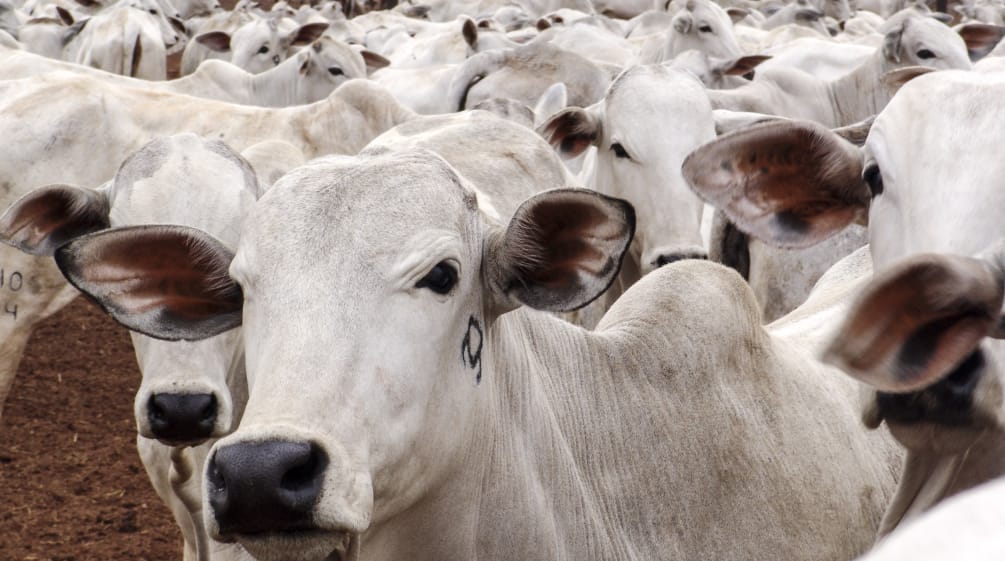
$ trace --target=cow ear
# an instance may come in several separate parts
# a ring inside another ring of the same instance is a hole
[[[693,17],[689,11],[684,10],[674,18],[671,23],[673,29],[679,33],[688,33],[693,25]]]
[[[220,241],[197,229],[179,226],[139,226],[112,229],[83,236],[59,248],[55,255],[57,266],[71,283],[99,305],[118,322],[130,329],[155,338],[167,340],[201,340],[239,326],[243,301],[242,289],[227,274],[233,255]]]
[[[888,92],[891,97],[905,84],[911,80],[925,74],[935,71],[936,69],[924,66],[908,66],[888,71],[881,78],[881,82]]]
[[[1002,272],[981,259],[948,255],[926,254],[913,257],[874,278],[853,306],[824,355],[824,360],[837,366],[854,377],[884,392],[911,392],[930,386],[948,374],[978,347],[983,338],[994,333],[998,326],[1005,290]]]
[[[516,211],[505,231],[491,236],[486,247],[486,277],[494,297],[496,310],[502,313],[523,304],[539,310],[554,311],[570,311],[584,306],[599,296],[610,286],[620,269],[621,263],[634,235],[635,225],[635,211],[628,202],[583,189],[559,189],[538,194],[524,202]]]
[[[62,46],[64,47],[72,41],[83,31],[90,19],[89,17],[85,19],[79,20],[65,30],[63,32],[60,38]]]
[[[901,59],[900,53],[901,51],[901,40],[906,26],[909,19],[905,19],[903,23],[890,30],[884,35],[882,48],[883,56],[889,61],[893,63],[900,63]]]
[[[467,17],[463,17],[462,30],[462,35],[469,47],[473,49],[477,48],[478,36],[478,31],[477,26],[471,18]]]
[[[750,13],[748,9],[732,7],[727,9],[726,11],[732,22],[735,24],[747,17]]]
[[[988,54],[1001,40],[1005,34],[1005,26],[996,25],[981,23],[968,23],[959,27],[958,33],[963,39],[966,45],[970,59],[973,61],[979,60]]]
[[[71,240],[85,234],[109,228],[109,201],[103,192],[67,185],[49,185],[34,190],[20,198],[0,216],[0,240],[24,252],[39,256],[52,256],[58,247]]]
[[[186,37],[187,37],[189,32],[185,25],[184,21],[176,17],[168,18],[169,23],[174,30],[178,33]]]
[[[373,51],[362,49],[360,52],[366,66],[368,75],[382,68],[384,68],[390,65],[391,61],[385,57]]]
[[[328,22],[315,22],[303,25],[298,28],[295,33],[291,34],[289,44],[293,46],[305,46],[311,44],[325,33],[329,26]]]
[[[201,34],[195,37],[195,41],[216,52],[229,52],[231,49],[231,37],[228,33],[220,31],[213,31]]]
[[[75,21],[75,19],[71,12],[60,6],[57,6],[56,9],[57,14],[63,23],[68,26],[72,25]]]
[[[824,15],[824,13],[814,8],[804,8],[796,11],[795,16],[796,20],[808,23],[812,23],[820,20]]]
[[[811,246],[835,234],[865,214],[871,200],[871,192],[862,180],[862,156],[857,148],[821,125],[797,121],[773,121],[729,133],[697,149],[686,158],[682,166],[683,175],[693,189],[702,199],[723,211],[743,231],[775,246],[796,248]]]
[[[602,128],[601,121],[592,109],[597,105],[587,109],[576,107],[570,107],[562,110],[550,117],[539,127],[538,131],[559,153],[561,157],[567,159],[576,157],[583,153],[589,146],[596,144],[602,135]]]
[[[554,115],[566,107],[568,95],[567,88],[563,82],[557,82],[548,87],[536,103],[533,109],[535,124],[535,128],[539,128],[543,123],[544,120]]]
[[[712,70],[722,75],[743,76],[752,73],[757,66],[773,57],[769,55],[748,55],[737,58],[726,60],[714,60]]]

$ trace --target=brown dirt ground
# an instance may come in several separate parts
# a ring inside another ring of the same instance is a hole
[[[127,331],[80,297],[69,306],[40,325],[30,341],[0,423],[0,561],[103,561],[108,560],[157,561],[181,558],[181,537],[167,508],[154,493],[136,451],[132,402],[140,381]]]

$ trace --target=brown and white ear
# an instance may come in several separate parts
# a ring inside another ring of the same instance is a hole
[[[957,32],[963,39],[966,45],[970,59],[975,62],[987,55],[1001,40],[1005,35],[1005,26],[996,25],[981,23],[970,23],[960,26]]]
[[[745,18],[750,14],[749,10],[742,8],[733,7],[726,10],[726,11],[731,20],[734,25],[739,22]]]
[[[369,75],[378,70],[386,67],[390,65],[391,61],[383,56],[373,51],[364,49],[359,52],[363,59],[367,69],[367,74]]]
[[[634,235],[636,214],[629,203],[585,189],[559,189],[538,194],[524,202],[516,211],[505,231],[492,236],[486,247],[486,278],[500,313],[522,305],[545,311],[570,311],[586,305],[606,291],[620,270],[621,263]]]
[[[470,17],[462,17],[462,35],[466,43],[473,49],[477,48],[478,38],[478,29],[476,23]]]
[[[737,58],[725,60],[712,60],[712,67],[713,71],[721,75],[740,76],[746,75],[754,71],[755,68],[762,63],[772,58],[770,55],[748,55]]]
[[[60,6],[56,6],[56,11],[58,16],[63,23],[68,26],[72,25],[75,21],[75,19],[71,12]]]
[[[329,24],[325,22],[312,22],[300,26],[296,31],[291,33],[288,37],[288,44],[292,46],[304,46],[309,45],[322,36],[328,28]]]
[[[858,147],[864,146],[872,126],[875,120],[875,116],[871,116],[861,121],[842,127],[831,129],[837,135]]]
[[[904,84],[922,75],[935,71],[934,68],[923,66],[909,66],[892,70],[887,72],[882,76],[881,81],[891,96],[897,92]]]
[[[852,376],[884,392],[912,392],[928,387],[943,378],[976,349],[982,340],[997,327],[1005,292],[1002,272],[983,260],[959,256],[926,254],[913,257],[874,278],[852,307],[847,318],[824,354],[824,360],[840,368]]]
[[[771,245],[786,248],[809,247],[832,236],[865,214],[871,200],[871,193],[862,179],[862,156],[857,148],[821,125],[802,121],[775,121],[757,125],[727,134],[697,149],[686,158],[682,166],[683,175],[693,189],[702,199],[723,211],[743,231]]]
[[[594,105],[589,108],[569,107],[560,111],[549,118],[538,128],[538,132],[556,149],[562,158],[567,159],[576,157],[583,153],[590,146],[596,144],[602,135],[602,125],[601,120],[597,114],[601,109],[599,105]]]
[[[717,109],[713,111],[713,117],[716,135],[721,136],[731,132],[748,128],[758,124],[784,120],[790,120],[783,117],[760,113],[735,111],[723,109]]]
[[[216,52],[229,52],[231,49],[231,37],[228,33],[220,31],[213,31],[198,35],[193,39],[197,42]]]
[[[90,189],[67,185],[55,184],[36,189],[23,196],[9,207],[0,218],[0,241],[32,255],[51,257],[58,247],[71,240],[85,234],[109,228],[109,216],[110,204],[104,193]]]
[[[233,255],[219,240],[197,229],[179,226],[140,226],[106,230],[81,237],[59,248],[55,254],[56,263],[66,278],[121,324],[130,329],[155,338],[167,340],[200,340],[240,326],[243,298],[241,288],[227,274]]]
[[[903,23],[890,30],[884,35],[882,48],[883,56],[889,61],[893,63],[900,63],[901,59],[901,42],[905,28],[910,19],[905,19]]]

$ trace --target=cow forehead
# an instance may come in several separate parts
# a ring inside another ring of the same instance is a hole
[[[376,260],[397,262],[416,252],[435,251],[427,242],[431,238],[453,237],[459,240],[470,238],[469,226],[478,212],[476,194],[447,163],[429,151],[417,150],[407,153],[350,158],[340,157],[318,160],[288,173],[255,205],[246,223],[232,273],[241,278],[260,276],[279,267],[309,275],[318,269],[320,256],[336,256],[341,268],[354,262],[356,267],[371,268]]]
[[[990,156],[997,151],[994,139],[1000,130],[998,124],[1005,111],[1005,76],[950,70],[923,75],[905,84],[875,121],[866,144],[866,151],[877,155],[901,152],[926,155],[948,163],[951,168],[969,158]],[[989,158],[985,165],[997,167],[998,158]],[[904,161],[900,165],[916,163]]]

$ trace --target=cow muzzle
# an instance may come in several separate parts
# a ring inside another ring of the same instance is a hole
[[[324,471],[328,463],[328,458],[318,445],[307,442],[283,441],[243,442],[219,448],[209,462],[207,469],[208,496],[221,536],[278,532],[305,531],[315,529],[312,517],[314,506],[320,494]]]
[[[212,394],[201,393],[189,394],[157,393],[150,396],[146,407],[149,432],[152,437],[170,446],[187,445],[196,445],[212,437],[216,424],[218,407],[216,397]]]

